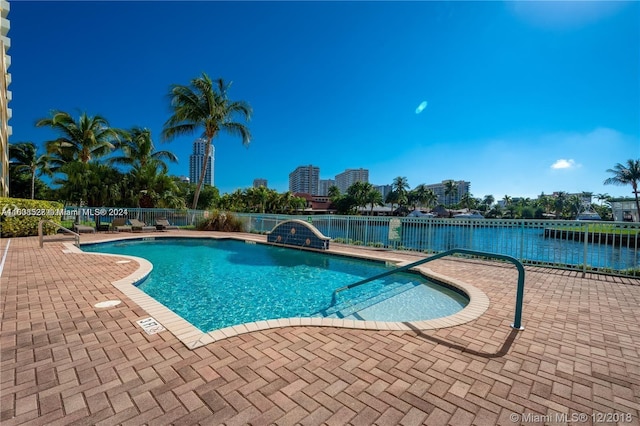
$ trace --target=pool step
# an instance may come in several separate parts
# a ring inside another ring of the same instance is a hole
[[[380,292],[373,292],[360,295],[354,298],[349,298],[345,295],[344,300],[329,308],[319,312],[318,316],[334,318],[343,318],[347,317],[387,299],[410,290],[421,284],[419,283],[409,282],[411,283],[393,283],[386,286],[384,291]]]

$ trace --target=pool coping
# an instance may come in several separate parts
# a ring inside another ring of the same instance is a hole
[[[307,326],[334,327],[369,330],[407,331],[414,330],[426,331],[462,325],[478,318],[489,308],[490,300],[484,292],[465,282],[437,273],[426,267],[420,266],[410,269],[428,278],[450,286],[464,293],[469,299],[469,303],[461,311],[449,316],[428,320],[400,322],[366,321],[332,318],[288,318],[258,321],[227,327],[209,332],[203,332],[167,307],[142,291],[134,284],[144,279],[151,273],[153,266],[148,260],[136,256],[89,252],[85,252],[71,243],[64,243],[66,253],[76,253],[129,259],[138,263],[140,267],[129,276],[111,283],[121,292],[145,311],[183,343],[188,348],[193,350],[214,342],[242,334],[262,330],[285,327]],[[333,247],[327,250],[304,249],[327,254],[338,255],[371,260],[390,262],[398,266],[402,266],[412,262],[393,258],[393,252],[383,251],[377,256],[370,253],[355,253],[350,250]],[[115,236],[96,243],[101,243],[137,239],[200,238],[221,240],[230,239],[245,242],[274,245],[246,235],[240,237],[228,236],[174,236],[168,235],[150,237],[140,236]],[[82,245],[94,245],[90,243]]]

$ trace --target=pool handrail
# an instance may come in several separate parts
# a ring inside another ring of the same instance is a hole
[[[54,225],[58,229],[62,230],[64,233],[73,234],[75,241],[74,245],[77,247],[80,247],[80,237],[79,233],[77,233],[60,225],[60,224],[48,219],[43,219],[38,221],[38,232],[39,244],[40,248],[43,248],[44,240],[43,224],[46,223]]]
[[[338,293],[367,283],[396,273],[405,271],[420,265],[454,254],[464,254],[496,259],[508,261],[515,265],[518,271],[518,276],[515,313],[514,321],[511,327],[518,330],[525,330],[521,323],[524,290],[525,272],[523,264],[518,260],[511,256],[494,253],[458,248],[454,248],[403,266],[400,266],[391,270],[359,281],[337,289],[333,291],[331,306],[336,305],[336,297]]]

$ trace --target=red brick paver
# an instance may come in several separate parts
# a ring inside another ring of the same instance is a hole
[[[135,322],[150,316],[111,285],[137,269],[136,262],[116,263],[119,258],[63,252],[62,242],[48,242],[42,250],[35,238],[12,239],[0,285],[2,316],[0,329],[0,421],[2,425],[37,424],[429,424],[429,425],[564,424],[556,413],[565,413],[576,424],[594,424],[609,419],[609,424],[640,424],[640,281],[595,275],[583,279],[578,272],[527,268],[523,325],[527,328],[517,332],[508,326],[513,321],[516,271],[508,265],[464,260],[439,260],[428,265],[434,271],[474,285],[488,294],[491,304],[487,312],[471,323],[433,331],[364,331],[328,327],[286,327],[243,334],[191,350],[167,331],[149,336]],[[100,309],[93,306],[101,300],[121,299],[123,303],[115,308]],[[577,423],[578,415],[597,415]],[[83,239],[99,239],[105,236],[83,236]]]

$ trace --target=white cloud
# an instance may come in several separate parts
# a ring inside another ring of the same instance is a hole
[[[552,170],[553,169],[568,169],[575,168],[579,166],[573,159],[559,159],[551,165]]]

